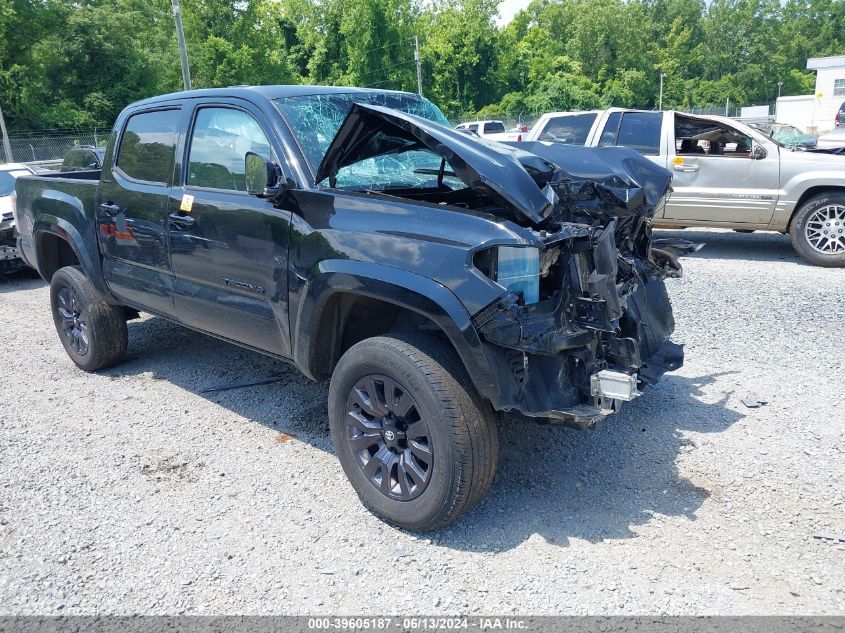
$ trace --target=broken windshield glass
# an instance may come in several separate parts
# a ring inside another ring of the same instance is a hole
[[[313,173],[315,173],[353,103],[382,106],[408,113],[448,126],[448,121],[436,106],[422,97],[410,94],[377,92],[355,92],[351,93],[296,96],[276,100],[276,104],[296,139]],[[335,184],[336,188],[363,189],[436,188],[442,167],[442,157],[419,145],[397,144],[393,151],[345,166],[338,171]],[[452,190],[466,187],[461,181],[447,173],[440,181]]]

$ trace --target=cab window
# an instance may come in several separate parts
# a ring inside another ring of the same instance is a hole
[[[483,133],[498,133],[505,132],[505,125],[501,122],[495,121],[493,122],[488,122],[484,123]]]
[[[125,125],[116,164],[123,173],[133,179],[158,184],[167,184],[171,181],[180,111],[176,109],[168,109],[140,113],[131,116]]]
[[[270,144],[258,123],[252,116],[242,111],[229,108],[207,107],[198,111],[192,133],[186,182],[187,186],[238,191],[246,191],[245,164],[245,157],[248,152],[256,153],[268,160],[273,160]]]

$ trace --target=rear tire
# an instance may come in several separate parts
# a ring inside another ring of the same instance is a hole
[[[433,336],[398,335],[394,337],[373,337],[354,345],[341,358],[331,378],[328,401],[331,433],[340,463],[363,504],[377,516],[404,529],[426,531],[444,526],[479,504],[492,482],[498,457],[498,434],[492,410],[475,392],[462,364],[450,346]]]
[[[77,366],[86,371],[95,371],[112,366],[125,359],[128,346],[128,332],[123,308],[106,302],[79,268],[74,266],[60,268],[52,277],[50,287],[51,308],[58,335],[67,353]]]
[[[796,252],[804,259],[813,265],[825,267],[845,267],[845,193],[826,193],[811,198],[801,206],[793,217],[790,228],[790,238]]]

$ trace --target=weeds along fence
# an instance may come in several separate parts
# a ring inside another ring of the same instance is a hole
[[[41,130],[23,133],[10,132],[8,138],[11,151],[11,156],[6,155],[6,142],[0,142],[0,162],[10,162],[27,163],[36,168],[41,167],[50,168],[61,162],[66,153],[75,147],[86,146],[104,147],[107,142],[111,129],[98,128],[84,130],[55,129],[51,130]]]

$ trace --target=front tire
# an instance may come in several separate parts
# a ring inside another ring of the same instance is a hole
[[[793,218],[790,228],[790,238],[796,252],[804,259],[814,265],[826,267],[845,267],[845,194],[837,193],[827,193],[812,198],[802,205]]]
[[[92,372],[115,365],[125,358],[128,346],[128,334],[124,310],[121,306],[114,306],[105,301],[78,267],[70,266],[59,269],[52,277],[50,287],[51,308],[58,335],[67,353],[76,365],[86,371]]]
[[[493,481],[498,454],[497,429],[492,411],[475,393],[463,367],[451,347],[433,336],[372,337],[354,345],[342,356],[332,376],[329,391],[329,419],[333,441],[340,463],[363,504],[377,516],[404,529],[426,531],[448,524],[477,505]]]

